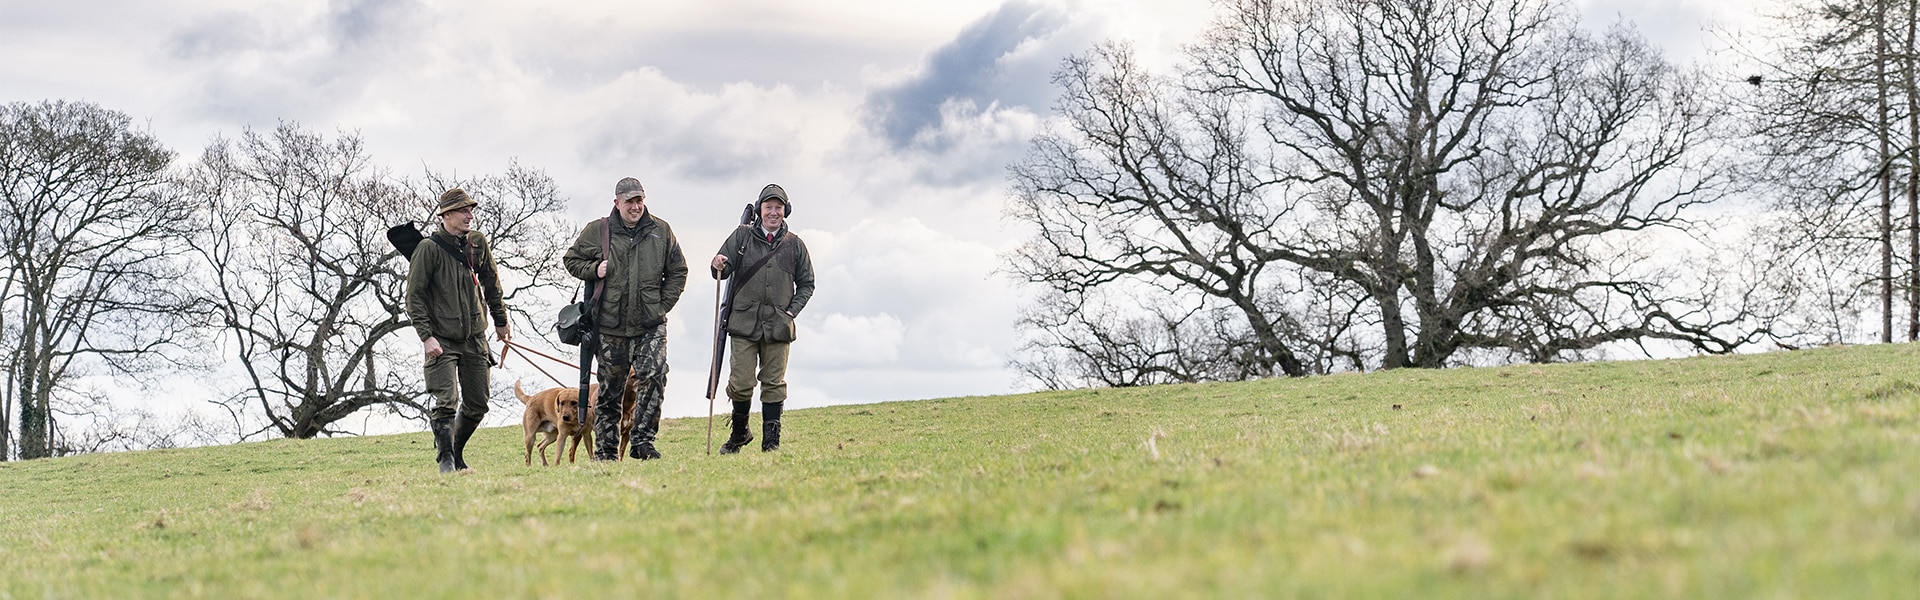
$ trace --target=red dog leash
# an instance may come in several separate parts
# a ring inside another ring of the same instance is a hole
[[[577,365],[554,357],[510,340],[505,340],[502,352],[503,364],[506,353],[509,349],[522,353],[538,371],[552,379],[564,388],[567,384],[549,373],[539,366],[537,362],[532,360],[532,356],[537,356],[553,361],[571,368],[578,369]]]

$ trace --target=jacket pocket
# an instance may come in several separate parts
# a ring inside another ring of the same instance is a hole
[[[732,306],[728,319],[726,329],[729,335],[747,338],[751,339],[754,333],[756,323],[755,304],[751,302],[742,302]]]
[[[622,320],[621,313],[627,300],[623,290],[616,286],[607,285],[602,293],[602,297],[598,301],[599,306],[594,314],[594,322],[596,327],[603,330],[616,328],[620,326]]]
[[[659,288],[642,288],[639,298],[640,302],[641,324],[649,327],[661,324],[665,321],[660,292]]]
[[[771,329],[769,333],[769,341],[784,343],[793,342],[797,337],[797,327],[794,319],[787,316],[784,310],[769,306],[771,314],[769,318]]]
[[[447,313],[437,313],[430,317],[432,328],[432,335],[443,339],[443,341],[469,338],[470,332],[466,331],[466,325],[460,317],[454,316],[447,316]]]

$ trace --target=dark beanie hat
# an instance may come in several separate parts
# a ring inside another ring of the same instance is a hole
[[[757,204],[763,204],[771,200],[778,200],[783,204],[784,208],[783,212],[785,216],[790,216],[793,210],[792,205],[786,193],[782,187],[777,184],[767,184],[760,192],[758,197]]]

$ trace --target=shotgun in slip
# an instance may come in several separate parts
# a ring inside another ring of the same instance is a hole
[[[712,434],[714,414],[714,404],[720,381],[723,361],[726,348],[726,320],[731,310],[731,301],[736,291],[734,284],[737,280],[727,282],[723,289],[722,281],[727,279],[722,271],[717,270],[712,273],[716,280],[716,306],[714,318],[714,331],[712,353],[706,392],[706,397],[709,401],[709,425],[707,439],[707,453],[712,454]],[[755,216],[754,204],[748,204],[743,210],[740,221],[740,226],[748,226],[754,222]]]

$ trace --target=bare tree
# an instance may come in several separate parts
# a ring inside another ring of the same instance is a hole
[[[263,430],[298,439],[339,432],[329,426],[367,407],[384,406],[419,415],[425,412],[417,346],[396,333],[408,329],[403,296],[407,264],[391,247],[383,233],[395,221],[428,219],[439,186],[464,185],[481,201],[481,228],[493,237],[511,305],[535,289],[556,285],[553,233],[568,228],[556,218],[563,205],[545,175],[516,166],[502,176],[465,180],[433,175],[419,186],[395,179],[371,162],[358,136],[343,133],[330,140],[287,122],[268,133],[247,130],[237,141],[215,140],[191,169],[184,186],[202,208],[201,236],[194,246],[211,270],[204,289],[218,310],[233,356],[247,373],[241,390],[223,402],[236,416],[255,409],[267,420]]]
[[[1022,325],[1041,333],[1028,347],[1063,349],[1078,375],[1109,386],[1215,378],[1191,366],[1208,364],[1243,377],[1305,374],[1307,367],[1298,356],[1297,322],[1276,306],[1287,299],[1274,292],[1290,266],[1264,250],[1275,243],[1291,204],[1267,200],[1261,193],[1273,180],[1261,178],[1261,158],[1248,152],[1240,114],[1220,96],[1175,94],[1166,81],[1145,74],[1124,45],[1098,48],[1092,57],[1071,58],[1054,80],[1064,89],[1060,104],[1068,131],[1051,131],[1038,137],[1027,159],[1011,168],[1017,194],[1010,216],[1037,228],[1037,236],[1014,253],[1009,272],[1047,289],[1045,299],[1024,317]],[[1134,321],[1103,310],[1096,315],[1082,310],[1120,286],[1133,292],[1169,296],[1190,290],[1196,296],[1180,307],[1171,302],[1145,321]],[[1207,357],[1175,350],[1186,336],[1177,334],[1197,326],[1217,330],[1238,342],[1233,353],[1214,348]],[[1062,381],[1042,374],[1055,359],[1042,351],[1035,360],[1015,366],[1051,385]]]
[[[1039,232],[1014,258],[1016,275],[1064,294],[1129,281],[1207,297],[1237,308],[1256,356],[1276,373],[1299,375],[1338,356],[1367,367],[1440,367],[1475,360],[1570,360],[1607,345],[1665,340],[1701,351],[1726,352],[1760,335],[1741,328],[1745,307],[1712,308],[1708,299],[1721,291],[1682,277],[1675,264],[1653,261],[1645,240],[1662,235],[1683,240],[1697,226],[1685,215],[1732,189],[1733,179],[1714,165],[1729,133],[1700,76],[1672,68],[1640,37],[1619,27],[1597,38],[1584,32],[1560,3],[1531,0],[1297,0],[1234,0],[1190,53],[1191,69],[1178,81],[1144,75],[1121,44],[1067,62],[1058,78],[1064,127],[1039,137],[1028,157],[1012,169],[1018,203],[1013,215]]]
[[[142,371],[168,360],[169,351],[193,345],[200,305],[176,284],[189,269],[185,254],[192,205],[167,189],[167,172],[174,154],[148,133],[135,130],[127,115],[87,103],[51,101],[0,105],[0,244],[6,251],[0,269],[0,332],[4,332],[5,404],[19,403],[19,457],[30,459],[53,455],[53,401],[69,379],[91,368],[122,374]],[[0,441],[0,458],[8,454]]]
[[[1893,340],[1897,300],[1908,303],[1907,340],[1920,334],[1920,225],[1920,96],[1915,77],[1915,3],[1880,0],[1842,0],[1799,3],[1777,19],[1780,29],[1767,39],[1778,51],[1745,50],[1763,70],[1749,80],[1757,86],[1748,106],[1753,145],[1761,161],[1753,176],[1773,191],[1773,219],[1758,242],[1782,255],[1773,261],[1781,270],[1768,278],[1801,288],[1808,296],[1795,299],[1793,318],[1811,329],[1782,332],[1791,344],[1860,341],[1862,316],[1878,313],[1873,321],[1881,342]],[[1905,227],[1896,227],[1893,197],[1896,192],[1907,195]],[[1892,251],[1902,229],[1908,238],[1904,256]]]

